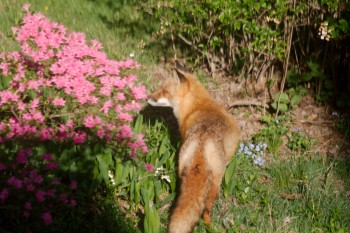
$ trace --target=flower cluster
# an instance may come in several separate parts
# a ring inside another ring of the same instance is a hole
[[[334,29],[330,28],[329,29],[328,22],[324,22],[320,24],[318,35],[320,36],[321,40],[324,40],[329,41],[331,39],[331,35],[333,30]]]
[[[95,40],[88,41],[83,33],[70,32],[63,25],[50,21],[40,13],[34,14],[28,11],[29,6],[25,5],[26,14],[20,27],[13,29],[16,40],[21,45],[21,51],[0,55],[0,108],[1,112],[0,121],[0,143],[17,137],[28,138],[34,138],[44,141],[48,140],[71,141],[78,145],[84,143],[91,137],[99,138],[107,142],[115,141],[120,145],[129,146],[132,156],[135,156],[137,150],[148,151],[142,135],[135,135],[131,128],[132,115],[142,107],[140,101],[146,98],[146,90],[144,86],[137,84],[137,76],[131,73],[132,69],[139,69],[139,64],[132,60],[120,61],[109,60],[103,51],[101,44]]]
[[[252,143],[246,145],[243,143],[240,144],[240,147],[238,151],[238,155],[244,155],[252,158],[254,164],[261,167],[264,165],[265,161],[264,156],[265,158],[265,153],[267,149],[267,144],[265,143],[259,142],[259,143],[255,145]]]
[[[156,168],[154,176],[158,177],[162,180],[166,180],[169,183],[171,183],[171,180],[169,175],[167,175],[168,171],[167,173],[163,167],[159,167],[157,168]]]
[[[54,160],[52,155],[45,153],[40,156],[31,149],[19,149],[14,158],[2,156],[0,164],[0,201],[3,208],[11,208],[16,207],[24,219],[34,219],[38,217],[42,220],[45,225],[52,224],[53,218],[51,211],[55,205],[62,204],[73,207],[77,205],[76,200],[70,197],[77,187],[77,181],[72,181],[69,187],[62,183],[55,175],[58,168],[58,164]]]

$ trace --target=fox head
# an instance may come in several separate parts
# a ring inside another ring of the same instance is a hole
[[[177,64],[175,69],[177,73],[177,77],[170,77],[163,80],[160,84],[158,89],[150,95],[150,98],[148,99],[148,103],[153,106],[172,107],[175,115],[181,122],[187,114],[197,108],[205,106],[209,104],[213,101],[209,93],[202,85],[194,75],[185,72],[182,67]]]
[[[185,73],[178,64],[175,69],[177,73],[177,77],[169,77],[161,82],[158,89],[150,95],[150,98],[148,99],[148,103],[153,106],[169,107],[176,108],[179,103],[180,99],[184,98],[184,97],[189,90],[189,74]]]

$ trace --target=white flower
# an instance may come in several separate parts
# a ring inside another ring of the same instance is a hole
[[[163,175],[162,174],[161,179],[165,180],[169,183],[171,183],[170,177],[167,175]]]
[[[113,186],[114,184],[115,186],[114,176],[111,170],[109,170],[108,173],[108,175]]]

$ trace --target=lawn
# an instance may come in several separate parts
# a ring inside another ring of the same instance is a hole
[[[243,137],[241,148],[228,166],[223,182],[222,191],[213,208],[212,217],[214,223],[208,228],[201,220],[194,232],[346,232],[350,232],[350,164],[348,151],[340,156],[340,149],[331,155],[323,151],[316,151],[324,142],[306,134],[306,130],[295,130],[295,116],[294,112],[286,113],[277,120],[271,120],[269,113],[263,113],[261,108],[235,108],[232,112],[240,121],[251,121],[250,115],[258,115],[261,127],[249,135]],[[176,188],[176,152],[179,146],[179,138],[171,111],[145,107],[133,122],[133,130],[144,133],[148,147],[148,153],[137,158],[141,160],[125,159],[117,144],[104,147],[97,143],[84,147],[76,147],[71,145],[75,155],[83,155],[87,161],[96,161],[96,167],[89,167],[97,177],[92,185],[84,183],[83,187],[75,193],[78,204],[74,209],[57,207],[54,223],[49,228],[20,218],[8,224],[5,219],[16,219],[18,212],[7,214],[9,210],[0,208],[1,224],[0,231],[13,232],[35,229],[39,232],[74,232],[83,230],[89,232],[166,232],[171,206],[175,198]],[[12,36],[11,27],[18,24],[21,19],[23,5],[29,2],[33,11],[42,13],[51,20],[61,23],[70,30],[85,33],[88,39],[96,39],[101,42],[109,58],[117,60],[134,59],[142,66],[137,72],[140,82],[151,90],[151,75],[155,68],[161,66],[160,62],[172,48],[154,36],[160,24],[153,18],[142,11],[137,1],[83,0],[70,1],[66,0],[1,0],[0,5],[0,53],[19,49]],[[342,128],[340,148],[348,138],[349,122],[334,118],[331,123],[338,136],[337,129]],[[254,151],[259,142],[267,144],[267,149],[262,151],[264,161],[258,165],[247,151]],[[73,175],[83,180],[73,162],[68,169],[69,175],[63,174],[64,179],[70,179]],[[55,149],[56,153],[69,151],[66,145]],[[143,165],[140,161],[154,165],[154,169],[143,169]],[[6,155],[15,148],[4,149]]]

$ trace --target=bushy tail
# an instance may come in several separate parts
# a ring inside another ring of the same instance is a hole
[[[177,202],[170,219],[169,229],[168,232],[171,233],[186,233],[191,231],[195,225],[199,220],[204,210],[205,206],[205,202],[207,198],[211,180],[211,176],[209,173],[208,167],[202,153],[197,152],[192,162],[191,166],[185,170],[182,178],[180,192]]]

